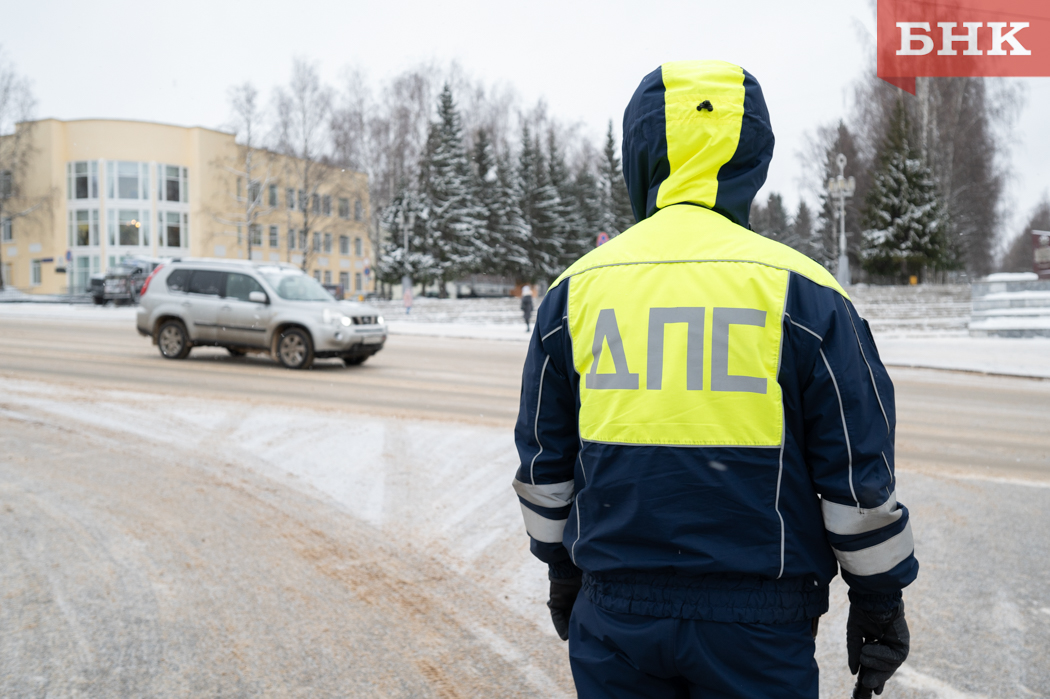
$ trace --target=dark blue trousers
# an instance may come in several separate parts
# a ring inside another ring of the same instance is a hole
[[[570,621],[569,644],[570,663],[579,698],[623,699],[817,699],[819,681],[811,623],[769,624],[742,624],[660,618],[614,613],[597,608],[582,593],[575,603]]]

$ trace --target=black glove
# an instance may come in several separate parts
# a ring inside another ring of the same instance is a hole
[[[568,640],[569,621],[574,604],[581,588],[582,576],[575,577],[563,578],[550,577],[550,598],[547,604],[550,610],[553,624],[560,638],[564,641]]]
[[[852,674],[859,674],[855,696],[869,696],[872,689],[877,696],[882,694],[886,682],[904,662],[908,655],[910,646],[910,635],[904,614],[903,600],[897,609],[887,612],[867,612],[851,604],[847,625],[847,647],[849,668]]]

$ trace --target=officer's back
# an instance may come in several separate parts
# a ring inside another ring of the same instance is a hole
[[[760,696],[771,686],[793,686],[797,696],[815,695],[812,630],[828,604],[828,585],[841,566],[855,605],[875,615],[898,611],[902,590],[917,574],[907,510],[895,500],[893,471],[894,393],[866,325],[829,272],[807,257],[747,230],[748,213],[772,157],[773,137],[760,88],[750,73],[719,61],[668,63],[643,80],[624,116],[624,171],[638,224],[578,261],[554,283],[540,307],[526,365],[516,438],[521,461],[515,484],[535,554],[550,565],[553,620],[569,636],[574,675],[582,694],[610,679],[654,697],[659,686],[638,684],[642,676],[672,688],[696,684],[678,664],[713,662],[725,682],[743,695]],[[767,677],[751,663],[731,671],[718,654],[758,657]],[[608,662],[611,642],[632,670]],[[657,629],[655,620],[675,620],[678,625]],[[580,577],[582,598],[573,604]]]

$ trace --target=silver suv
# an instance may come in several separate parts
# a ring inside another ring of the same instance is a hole
[[[184,359],[194,346],[221,346],[237,357],[248,352],[268,353],[287,368],[308,369],[316,358],[339,357],[348,366],[360,364],[384,347],[387,335],[385,322],[375,309],[365,304],[335,300],[320,283],[291,264],[184,258],[157,268],[142,288],[136,323],[140,334],[151,337],[165,359]]]

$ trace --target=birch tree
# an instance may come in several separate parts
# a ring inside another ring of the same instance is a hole
[[[285,182],[295,190],[296,217],[300,226],[298,237],[302,254],[301,268],[304,272],[308,270],[318,246],[314,244],[315,220],[320,217],[320,190],[330,180],[331,162],[329,151],[331,140],[332,91],[322,84],[316,68],[303,60],[297,59],[293,65],[292,76],[288,86],[276,89],[277,136],[278,151],[287,157],[284,167]]]
[[[228,94],[232,115],[232,125],[236,138],[237,151],[231,162],[224,164],[224,170],[236,178],[236,187],[228,194],[237,212],[231,217],[221,219],[222,223],[244,229],[247,233],[247,259],[251,260],[256,237],[261,238],[261,219],[273,211],[276,203],[268,195],[270,187],[276,183],[273,152],[265,148],[262,138],[265,118],[260,107],[257,89],[248,82],[230,89]]]
[[[39,207],[39,203],[27,207],[15,205],[28,203],[20,199],[22,186],[32,149],[31,143],[32,119],[35,103],[29,81],[18,73],[13,65],[7,63],[0,54],[0,221],[5,235],[13,229],[13,221],[27,215]],[[0,291],[4,288],[5,279],[0,273]],[[0,244],[0,271],[3,268],[2,248]]]

